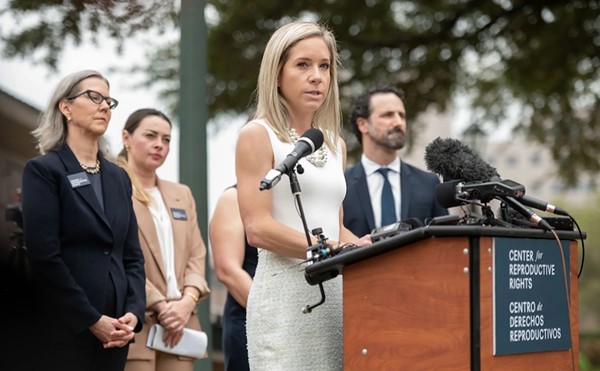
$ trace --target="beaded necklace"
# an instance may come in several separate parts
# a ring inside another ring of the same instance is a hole
[[[94,167],[89,167],[85,165],[82,163],[80,163],[80,165],[85,172],[94,175],[92,174],[96,174],[100,172],[100,163],[98,158]]]

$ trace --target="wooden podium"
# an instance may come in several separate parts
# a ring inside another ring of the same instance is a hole
[[[368,247],[355,249],[306,267],[306,279],[313,284],[343,273],[344,370],[578,370],[578,300],[577,279],[578,265],[576,240],[580,235],[570,231],[557,231],[569,252],[569,284],[570,305],[564,304],[568,313],[567,332],[570,327],[571,342],[566,350],[528,352],[518,354],[494,355],[494,271],[505,267],[494,267],[494,239],[501,238],[518,246],[523,240],[538,239],[554,239],[552,234],[541,230],[474,226],[431,226],[416,229],[376,243]]]

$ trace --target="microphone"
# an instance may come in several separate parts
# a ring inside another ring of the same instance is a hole
[[[480,158],[472,149],[455,139],[441,139],[439,137],[426,146],[424,159],[428,169],[433,172],[442,176],[444,181],[455,180],[460,179],[466,182],[480,181],[494,177],[500,177],[495,168],[491,166]]]
[[[455,139],[442,139],[438,137],[425,148],[425,161],[428,169],[442,176],[444,181],[453,180],[461,180],[467,182],[480,182],[488,179],[493,182],[506,182],[501,180],[496,169],[485,162],[472,150],[467,146]],[[489,199],[489,193],[483,201],[488,201],[496,197],[504,201],[514,209],[533,223],[543,228],[550,230],[550,225],[520,202],[514,196],[523,198],[525,191],[524,186],[521,193],[517,193],[513,195],[507,195],[495,194]],[[459,187],[455,186],[460,192],[454,192],[454,199],[463,197],[462,190],[463,186]],[[437,201],[451,204],[451,199],[447,194]],[[477,197],[481,197],[481,194],[476,194]],[[508,181],[514,183],[512,186],[519,183]],[[448,188],[443,188],[447,192]]]
[[[445,182],[437,184],[435,190],[435,194],[437,202],[444,208],[450,208],[462,205],[459,199],[468,196],[463,194],[459,188],[462,180],[450,180]]]
[[[570,217],[569,213],[565,210],[546,202],[530,196],[524,195],[517,198],[520,202],[527,206],[532,207],[536,209],[544,211],[558,215],[568,216]]]
[[[549,223],[512,197],[508,196],[503,197],[498,197],[505,202],[515,210],[525,217],[528,220],[532,223],[541,227],[547,230],[551,230],[552,228]]]
[[[291,171],[296,165],[300,159],[312,153],[318,149],[323,145],[324,139],[323,133],[318,129],[314,128],[310,128],[300,137],[294,148],[276,168],[272,169],[266,174],[264,179],[260,183],[259,189],[262,191],[274,187],[279,181],[282,175]]]
[[[480,181],[484,179],[500,179],[496,169],[485,162],[472,150],[467,146],[455,139],[442,139],[438,137],[425,148],[425,160],[428,169],[442,176],[444,181],[460,179],[467,182]],[[549,203],[524,194],[524,189],[522,195],[511,195],[518,201],[527,206],[543,211],[552,213],[557,215],[570,216],[567,211]]]
[[[435,190],[435,196],[438,203],[444,208],[450,208],[460,206],[463,202],[459,199],[465,199],[470,195],[462,193],[460,188],[461,180],[451,180],[441,183],[437,184]]]

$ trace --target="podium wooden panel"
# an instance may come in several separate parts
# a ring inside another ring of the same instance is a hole
[[[438,369],[442,358],[446,369],[462,369],[470,363],[469,343],[469,275],[463,270],[469,267],[468,246],[468,241],[464,238],[439,239],[431,238],[407,248],[398,249],[349,266],[344,269],[344,370],[377,370]]]
[[[570,311],[572,350],[554,351],[498,356],[493,355],[492,249],[493,237],[467,236],[425,238],[367,258],[343,258],[349,262],[343,266],[344,304],[344,370],[574,370],[578,370],[578,299],[577,277],[578,263],[576,242],[570,242],[571,306]],[[340,263],[333,261],[325,264],[339,269]],[[469,268],[475,260],[476,268]]]

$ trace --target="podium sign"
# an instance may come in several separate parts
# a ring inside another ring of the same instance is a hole
[[[570,283],[568,267],[570,267],[569,241],[561,241],[562,255],[555,240],[533,239],[517,239],[496,237],[493,241],[493,335],[494,355],[504,355],[547,351],[564,350],[571,348],[571,337],[568,301]],[[563,267],[567,267],[566,274]],[[565,260],[563,265],[562,256]]]

